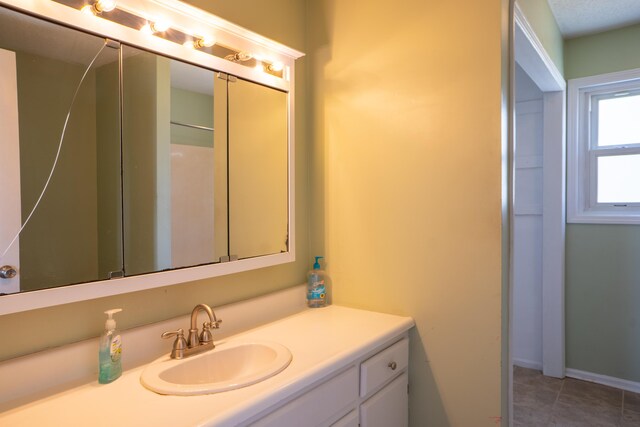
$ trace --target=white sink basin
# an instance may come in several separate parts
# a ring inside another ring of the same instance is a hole
[[[255,342],[231,341],[220,344],[213,350],[181,360],[171,359],[167,356],[152,363],[142,372],[140,380],[145,387],[157,393],[169,395],[195,395],[216,393],[247,386],[259,382],[277,374],[286,368],[291,361],[292,355],[288,349],[280,344],[269,342]]]

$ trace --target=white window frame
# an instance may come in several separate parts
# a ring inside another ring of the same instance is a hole
[[[594,98],[607,98],[607,95],[622,92],[640,92],[640,69],[626,71],[568,80],[568,105],[567,174],[567,223],[634,224],[640,224],[640,203],[617,204],[611,203],[597,203],[597,159],[601,156],[640,154],[640,145],[596,147],[591,121],[593,116],[592,105]]]

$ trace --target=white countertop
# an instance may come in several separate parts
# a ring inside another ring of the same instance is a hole
[[[293,356],[291,364],[281,373],[262,382],[247,387],[216,394],[197,396],[163,396],[150,391],[141,385],[139,379],[144,366],[124,372],[121,378],[110,384],[102,385],[96,381],[33,401],[0,413],[0,425],[8,427],[47,425],[82,426],[111,426],[115,425],[136,426],[233,426],[256,415],[335,371],[345,367],[377,347],[410,329],[415,324],[411,318],[359,310],[337,306],[331,306],[320,309],[310,309],[220,341],[215,344],[222,349],[226,340],[264,340],[277,342],[289,348]]]

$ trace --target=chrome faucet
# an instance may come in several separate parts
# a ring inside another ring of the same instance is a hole
[[[171,353],[171,358],[180,359],[215,348],[211,331],[211,329],[218,329],[222,320],[217,318],[213,310],[207,304],[197,304],[192,311],[188,340],[184,339],[184,330],[181,328],[176,331],[171,331],[165,332],[160,336],[163,338],[168,338],[176,336]],[[198,334],[197,317],[200,311],[205,311],[209,317],[209,321],[203,323],[202,333]]]

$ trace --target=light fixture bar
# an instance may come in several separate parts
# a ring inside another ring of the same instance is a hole
[[[285,66],[281,61],[273,60],[263,60],[263,55],[268,56],[272,55],[274,51],[270,44],[276,45],[280,50],[285,49],[292,50],[267,39],[257,41],[251,40],[253,44],[257,42],[258,50],[262,55],[256,55],[246,50],[229,47],[233,39],[238,38],[238,44],[242,46],[246,44],[245,30],[219,18],[212,15],[203,16],[199,10],[179,2],[168,0],[148,0],[153,4],[157,4],[161,9],[135,10],[145,4],[137,0],[128,1],[124,0],[93,0],[88,4],[83,0],[51,0],[53,1],[110,21],[174,43],[224,59],[246,67],[256,69],[279,78],[287,78],[288,74],[284,70]],[[178,23],[170,23],[161,17],[163,9],[171,16],[184,25],[192,21],[197,26],[201,26],[209,30],[193,30],[184,28]],[[294,50],[294,55],[288,55],[295,59],[303,54]],[[223,40],[222,45],[218,41],[218,32]],[[216,37],[212,34],[206,34],[207,31],[216,32]],[[268,49],[263,51],[262,46]]]

